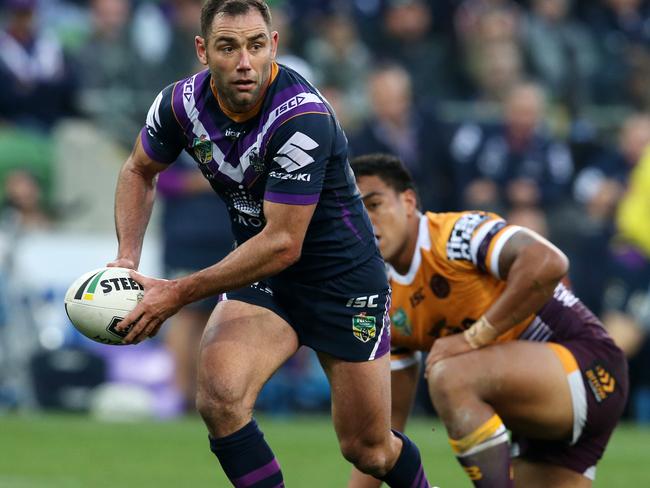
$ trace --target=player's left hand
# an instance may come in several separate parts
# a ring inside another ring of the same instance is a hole
[[[130,331],[122,341],[126,344],[136,344],[150,337],[155,336],[165,320],[177,312],[182,306],[181,298],[174,281],[147,277],[131,270],[130,274],[132,278],[143,286],[145,291],[143,299],[116,327],[120,331],[126,330]]]
[[[439,361],[445,358],[468,352],[473,350],[462,333],[458,333],[439,338],[435,341],[426,359],[425,374],[425,378],[427,378],[432,367]]]

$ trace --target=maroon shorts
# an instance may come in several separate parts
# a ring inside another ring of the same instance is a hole
[[[602,456],[609,439],[624,409],[628,392],[628,379],[627,362],[621,350],[608,338],[588,338],[548,343],[560,357],[565,368],[571,389],[574,408],[574,437],[569,441],[544,441],[513,436],[515,454],[523,459],[562,466],[582,474],[593,480],[595,476],[596,465]]]

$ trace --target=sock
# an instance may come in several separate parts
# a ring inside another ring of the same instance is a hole
[[[513,482],[508,437],[506,429],[499,416],[495,415],[471,433],[459,440],[448,439],[459,462],[473,483],[476,488],[513,488]]]
[[[245,426],[239,430],[225,437],[216,438],[209,437],[211,450],[217,457],[225,473],[235,488],[284,488],[283,476],[275,456],[266,442],[254,419]]]
[[[402,440],[403,444],[402,449],[396,462],[392,469],[381,479],[389,486],[395,488],[430,488],[430,485],[425,475],[421,461],[420,453],[416,445],[405,435],[394,430],[393,433]]]

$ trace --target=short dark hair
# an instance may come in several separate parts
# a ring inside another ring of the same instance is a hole
[[[201,36],[207,39],[211,30],[213,21],[216,15],[221,14],[232,16],[244,15],[252,9],[258,10],[267,25],[270,29],[271,23],[271,15],[270,10],[266,2],[262,0],[207,0],[202,8],[201,15]]]
[[[351,166],[356,178],[364,176],[376,176],[399,194],[407,190],[412,190],[417,196],[419,208],[419,196],[412,177],[410,173],[399,158],[393,155],[385,153],[374,153],[355,157],[351,162]]]

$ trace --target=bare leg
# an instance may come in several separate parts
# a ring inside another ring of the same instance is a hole
[[[175,380],[177,387],[183,396],[185,408],[194,410],[194,404],[197,387],[197,361],[201,336],[210,316],[210,312],[202,310],[196,310],[185,308],[179,311],[171,320],[172,322],[165,335],[165,345],[174,358],[175,368]]]
[[[391,401],[392,405],[391,410],[391,424],[393,429],[404,432],[409,414],[412,407],[417,388],[417,384],[419,377],[419,364],[414,365],[404,369],[395,370],[391,372]],[[364,474],[355,468],[353,468],[348,486],[348,488],[377,488],[381,486],[382,482],[375,477]]]
[[[218,459],[224,471],[234,486],[255,486],[260,488],[283,487],[284,483],[279,463],[252,416],[255,401],[260,390],[269,377],[297,350],[298,340],[294,330],[282,319],[268,309],[237,301],[225,301],[217,305],[204,334],[201,346],[197,407],[210,432],[210,448]]]
[[[343,361],[324,354],[318,354],[330,382],[332,393],[332,414],[335,428],[344,457],[362,472],[386,480],[389,485],[396,488],[407,487],[430,487],[423,472],[417,448],[407,439],[402,440],[390,431],[390,363],[388,355],[372,361],[355,363]]]
[[[282,319],[267,309],[242,302],[228,300],[218,304],[209,320],[201,343],[198,382],[197,407],[213,437],[222,437],[234,432],[250,421],[257,396],[262,387],[270,377],[298,348],[298,339],[294,330]]]
[[[573,405],[566,372],[555,353],[545,344],[523,341],[494,345],[479,350],[445,359],[435,365],[429,378],[430,393],[435,407],[446,427],[461,463],[477,486],[496,486],[497,482],[488,480],[499,480],[498,485],[509,486],[507,479],[510,468],[506,440],[502,421],[518,434],[539,439],[570,439],[573,426]],[[463,452],[472,452],[473,457],[467,458]],[[497,428],[500,433],[497,440]]]

